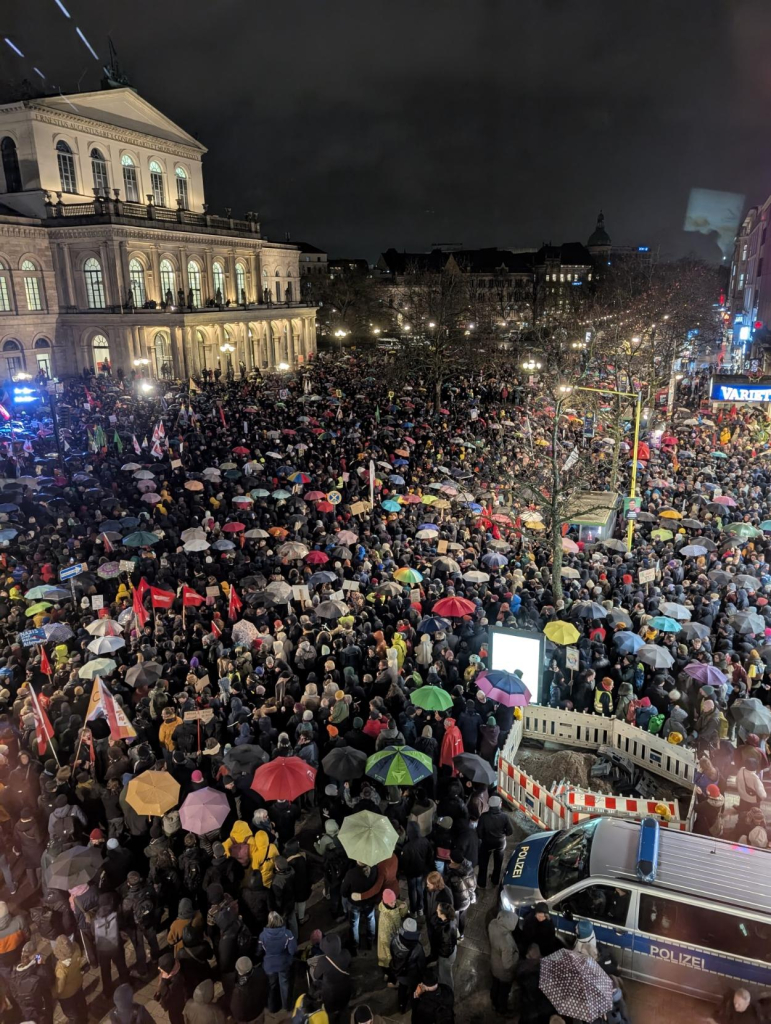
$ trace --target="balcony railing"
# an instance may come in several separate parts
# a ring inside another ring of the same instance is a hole
[[[288,302],[251,302],[246,305],[240,304],[206,306],[202,307],[169,306],[164,309],[159,305],[152,307],[136,307],[130,308],[119,305],[112,305],[97,309],[93,308],[83,308],[73,305],[60,306],[60,312],[68,314],[106,314],[168,316],[222,313],[226,314],[261,313],[298,308],[317,308],[321,303],[309,300],[293,300]]]
[[[57,202],[51,200],[50,193],[45,193],[45,199],[48,218],[97,218],[107,222],[117,219],[134,219],[146,221],[158,221],[167,224],[177,224],[215,230],[260,236],[260,223],[256,214],[249,212],[243,220],[209,214],[205,207],[200,214],[181,207],[175,210],[157,205],[148,196],[148,204],[122,201],[116,193],[116,198],[96,197],[93,201],[78,203],[63,203],[61,192],[57,194]]]

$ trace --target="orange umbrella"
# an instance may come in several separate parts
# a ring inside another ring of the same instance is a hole
[[[288,531],[281,527],[272,527],[267,531],[270,535],[276,538],[282,538],[288,536]]]

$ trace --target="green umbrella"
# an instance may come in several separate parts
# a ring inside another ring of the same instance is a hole
[[[364,810],[345,818],[338,837],[348,857],[369,866],[374,866],[391,857],[398,838],[398,834],[388,818],[372,811]]]
[[[728,524],[724,531],[740,539],[747,539],[756,537],[761,535],[761,531],[748,523],[742,522]]]
[[[157,534],[141,530],[130,534],[123,540],[123,544],[127,546],[146,546],[153,545],[159,542],[161,538]]]
[[[367,761],[366,774],[385,785],[407,786],[414,785],[433,774],[433,762],[429,755],[419,752],[408,746],[389,746],[369,757]]]
[[[78,677],[86,679],[93,679],[97,676],[103,677],[110,674],[118,667],[114,660],[107,658],[97,658],[88,662],[81,667],[78,672]]]
[[[51,607],[51,602],[40,601],[27,608],[25,614],[27,617],[31,617],[45,611]]]
[[[431,685],[426,685],[414,690],[410,696],[412,704],[425,710],[432,711],[444,711],[451,707],[453,703],[452,699],[448,693],[439,686]]]

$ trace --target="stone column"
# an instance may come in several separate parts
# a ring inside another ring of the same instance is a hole
[[[55,250],[56,260],[58,264],[59,272],[56,277],[61,290],[62,305],[67,306],[74,305],[75,301],[72,291],[72,284],[70,279],[67,247],[65,243],[57,243]]]
[[[160,275],[160,263],[159,252],[157,246],[153,246],[150,255],[150,259],[153,281],[152,295],[148,288],[148,298],[154,298],[159,304],[163,299]]]
[[[62,245],[62,251],[67,289],[70,296],[70,304],[79,308],[80,304],[79,297],[74,285],[72,265],[72,258],[69,244],[65,242]]]
[[[172,359],[175,376],[183,379],[187,376],[185,365],[183,343],[183,332],[184,328],[180,326],[173,326],[171,330],[171,339]]]
[[[215,298],[215,292],[213,274],[213,255],[211,249],[206,249],[204,253],[205,292],[204,301]]]
[[[260,302],[260,287],[261,287],[258,261],[256,253],[252,253],[249,258],[249,264],[251,275],[251,293],[248,297],[250,302]]]
[[[188,260],[186,248],[178,248],[178,256],[180,267],[180,276],[181,286],[183,290],[186,304],[189,289],[188,268],[187,270]]]
[[[102,274],[105,293],[105,301],[107,306],[118,304],[120,300],[117,294],[118,290],[118,284],[115,272],[114,260],[110,259],[108,244],[104,242],[99,245],[99,256],[102,268]]]
[[[121,289],[121,299],[125,300],[128,296],[130,285],[130,274],[128,254],[128,246],[126,240],[119,240],[119,261],[120,275],[122,276]],[[135,302],[141,305],[140,296],[134,296]]]

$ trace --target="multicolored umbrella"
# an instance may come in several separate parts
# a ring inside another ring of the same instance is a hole
[[[520,677],[515,673],[502,670],[486,670],[476,678],[475,685],[490,699],[500,704],[510,707],[518,706],[523,707],[528,705],[532,699],[531,693]]]
[[[430,756],[405,745],[387,746],[367,759],[366,774],[385,785],[409,786],[414,785],[433,774],[433,763]]]
[[[292,801],[315,787],[316,769],[300,758],[291,756],[289,757],[278,757],[256,769],[251,786],[265,801],[282,800]]]
[[[396,569],[393,574],[394,578],[405,584],[416,584],[423,581],[423,575],[415,569],[406,566]]]

